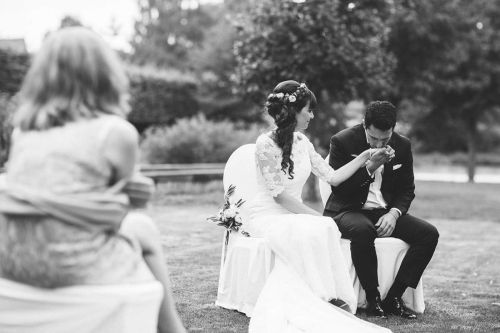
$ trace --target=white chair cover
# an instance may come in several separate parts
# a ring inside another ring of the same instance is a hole
[[[161,283],[154,281],[145,283],[101,286],[78,286],[54,289],[41,289],[0,278],[0,332],[5,333],[105,333],[134,333],[139,332],[156,333],[159,309],[163,294]]]
[[[224,235],[217,299],[216,305],[229,309],[242,312],[250,317],[256,301],[264,284],[274,265],[274,255],[262,238],[244,237],[238,234],[232,233],[226,248]],[[256,188],[255,144],[247,144],[237,149],[230,157],[225,167],[223,181],[225,190],[232,184],[237,186],[233,197],[236,201],[240,198],[249,201],[255,196]],[[375,245],[378,258],[379,289],[383,298],[392,284],[408,246],[405,242],[394,238],[376,239]],[[358,307],[366,307],[365,293],[360,284],[353,266],[350,251],[350,240],[343,240],[341,245],[345,255],[353,282],[353,286],[358,299]],[[425,308],[421,281],[415,290],[409,288],[405,293],[403,298],[407,306],[418,313],[422,313]],[[323,202],[327,200],[331,190],[327,183],[320,182],[320,191]],[[244,204],[239,211],[243,219],[243,225],[248,216]]]

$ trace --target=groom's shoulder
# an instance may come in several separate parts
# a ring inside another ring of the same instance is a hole
[[[397,132],[394,132],[393,135],[396,140],[401,144],[406,145],[411,145],[411,142],[409,138]]]
[[[333,135],[331,139],[336,139],[341,141],[348,140],[349,140],[360,135],[363,131],[362,123],[354,126],[346,128],[340,131]]]

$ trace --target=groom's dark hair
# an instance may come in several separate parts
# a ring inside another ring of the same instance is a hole
[[[367,128],[372,125],[376,128],[380,130],[386,131],[395,127],[396,121],[396,107],[391,103],[387,101],[374,101],[370,102],[366,108],[364,120],[365,127]]]

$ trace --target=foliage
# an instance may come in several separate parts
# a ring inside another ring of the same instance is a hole
[[[59,30],[60,29],[61,29],[69,27],[82,27],[83,25],[79,19],[73,16],[67,15],[61,19]]]
[[[231,23],[235,10],[242,10],[242,5],[235,2],[206,3],[201,4],[197,1],[153,1],[140,3],[141,18],[136,22],[136,34],[133,41],[134,49],[131,61],[137,64],[152,64],[159,67],[168,68],[174,67],[196,77],[197,93],[196,98],[199,104],[199,111],[205,114],[208,119],[221,120],[243,121],[247,123],[257,122],[261,120],[260,110],[237,94],[230,79],[236,65],[235,57],[232,51],[234,41],[236,37],[236,30]]]
[[[138,2],[140,13],[140,18],[135,24],[135,34],[131,43],[134,51],[133,62],[140,64],[154,64],[160,66],[167,66],[182,69],[190,68],[188,57],[190,50],[200,45],[204,38],[206,29],[214,24],[214,20],[209,14],[205,7],[200,5],[198,1],[168,0],[148,0]]]
[[[148,127],[152,125],[170,125],[174,123],[176,119],[184,117],[190,117],[196,114],[198,110],[198,103],[196,99],[197,89],[195,78],[180,72],[172,70],[168,71],[159,69],[152,67],[141,67],[129,66],[128,71],[130,82],[130,92],[131,98],[130,102],[132,110],[128,118],[141,132]]]
[[[0,49],[0,93],[6,93],[10,95],[16,94],[20,89],[23,79],[29,68],[31,60],[30,56],[27,54],[20,54],[14,53]]]
[[[193,69],[199,77],[199,97],[200,109],[209,119],[220,120],[242,121],[246,123],[254,123],[262,120],[261,108],[256,108],[254,104],[243,98],[234,88],[234,83],[230,81],[237,63],[233,51],[233,45],[236,38],[236,30],[232,25],[232,5],[221,4],[212,6],[211,15],[218,21],[207,30],[204,40],[201,46],[193,49],[189,56]]]
[[[244,144],[254,142],[260,133],[259,129],[255,126],[245,129],[239,129],[235,124],[228,121],[218,122],[214,122],[206,119],[202,114],[198,116],[190,119],[181,119],[174,125],[170,127],[159,127],[148,129],[145,134],[145,137],[141,144],[141,148],[144,161],[151,163],[224,163],[235,149]]]
[[[235,80],[245,93],[255,101],[262,104],[264,98],[278,82],[289,79],[306,82],[319,99],[322,112],[317,113],[317,118],[312,124],[312,132],[324,142],[329,142],[329,137],[338,130],[342,120],[339,110],[333,103],[345,103],[354,98],[368,99],[379,98],[389,90],[394,59],[385,53],[385,45],[388,28],[385,22],[390,15],[391,6],[389,2],[381,0],[358,2],[335,0],[321,0],[300,2],[271,0],[265,0],[258,3],[239,23],[240,37],[235,46],[235,50],[238,63]]]
[[[479,125],[487,126],[497,123],[500,118],[500,95],[498,91],[500,80],[500,2],[481,0],[473,2],[459,0],[451,2],[444,0],[419,1],[413,0],[401,0],[391,30],[389,49],[396,55],[398,62],[395,72],[399,95],[421,110],[415,121],[413,133],[432,150],[462,150],[466,148],[469,153],[469,178],[473,179],[476,152],[482,132]],[[453,137],[455,144],[442,146],[435,144],[447,136]],[[439,135],[428,135],[435,132]]]
[[[5,163],[8,157],[11,140],[11,135],[13,128],[11,124],[11,118],[15,109],[16,105],[16,97],[12,97],[5,93],[0,93],[0,167]]]

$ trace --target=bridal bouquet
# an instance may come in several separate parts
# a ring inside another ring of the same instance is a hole
[[[226,243],[230,232],[239,232],[245,236],[249,237],[250,235],[246,232],[241,229],[242,223],[242,219],[239,213],[238,209],[246,202],[240,199],[235,203],[230,203],[230,197],[233,195],[236,188],[234,185],[230,185],[227,191],[224,196],[224,203],[217,215],[207,218],[208,221],[217,223],[217,225],[222,226],[226,229]]]

